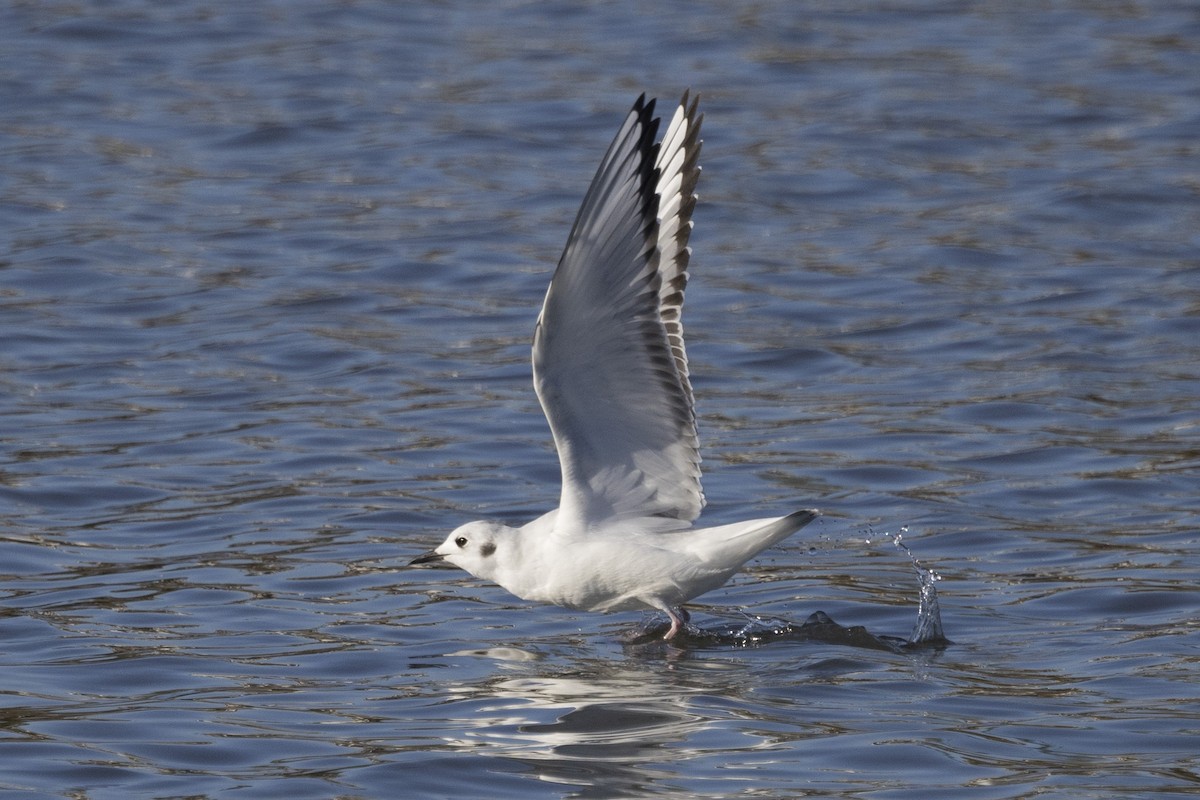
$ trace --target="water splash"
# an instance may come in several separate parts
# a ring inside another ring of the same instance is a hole
[[[902,540],[908,529],[906,525],[894,536],[893,543],[907,554],[918,576],[919,590],[918,617],[908,641],[909,645],[944,644],[950,642],[945,637],[941,619],[936,583],[942,579],[936,571],[922,566],[916,557]]]
[[[944,635],[936,586],[941,577],[937,572],[921,565],[902,538],[909,531],[907,525],[889,537],[893,545],[905,551],[917,573],[919,584],[917,619],[909,638],[870,633],[862,626],[845,627],[822,611],[813,612],[803,623],[796,624],[779,618],[767,618],[749,614],[739,609],[705,609],[706,615],[717,617],[720,621],[701,626],[688,622],[672,643],[664,643],[661,638],[668,626],[659,620],[646,622],[625,640],[628,645],[643,646],[755,647],[775,641],[811,641],[896,652],[942,647],[952,643]]]

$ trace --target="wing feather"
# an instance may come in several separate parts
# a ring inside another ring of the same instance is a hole
[[[639,517],[664,517],[686,522],[696,519],[704,503],[700,482],[698,439],[681,322],[698,168],[700,118],[686,93],[659,145],[654,140],[660,123],[654,116],[654,102],[639,97],[607,151],[585,197],[548,291],[535,331],[533,353],[535,389],[551,427],[561,463],[563,483],[559,519],[584,528],[606,520]]]

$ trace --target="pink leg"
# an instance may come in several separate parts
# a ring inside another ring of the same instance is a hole
[[[681,607],[676,609],[668,608],[664,609],[671,621],[671,625],[668,631],[664,636],[664,640],[670,640],[677,634],[682,625],[690,619],[690,614]]]
[[[680,619],[669,609],[667,613],[671,621],[671,625],[668,631],[664,636],[664,640],[670,640],[676,635],[681,625]]]

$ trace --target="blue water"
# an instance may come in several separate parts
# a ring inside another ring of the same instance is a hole
[[[1200,792],[1200,498],[1200,17],[1190,3],[665,4],[292,2],[242,5],[116,1],[102,4],[11,3],[0,13],[0,796],[17,798],[640,797],[1174,797]],[[777,628],[822,613],[867,637],[909,637],[917,620],[922,584],[895,536],[934,574],[948,647],[904,650],[803,635],[674,647],[630,638],[654,619],[533,607],[458,572],[399,568],[469,518],[523,522],[556,504],[558,468],[529,382],[528,345],[540,299],[590,175],[629,105],[645,89],[668,105],[688,86],[702,95],[705,144],[686,317],[713,524],[816,505],[826,515],[696,605],[693,620],[712,629],[745,613]]]

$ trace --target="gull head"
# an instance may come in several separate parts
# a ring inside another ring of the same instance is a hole
[[[452,531],[438,547],[417,557],[409,562],[409,566],[446,562],[458,567],[481,579],[494,581],[498,567],[498,551],[505,551],[515,530],[499,523],[487,521],[475,521],[463,525]]]

